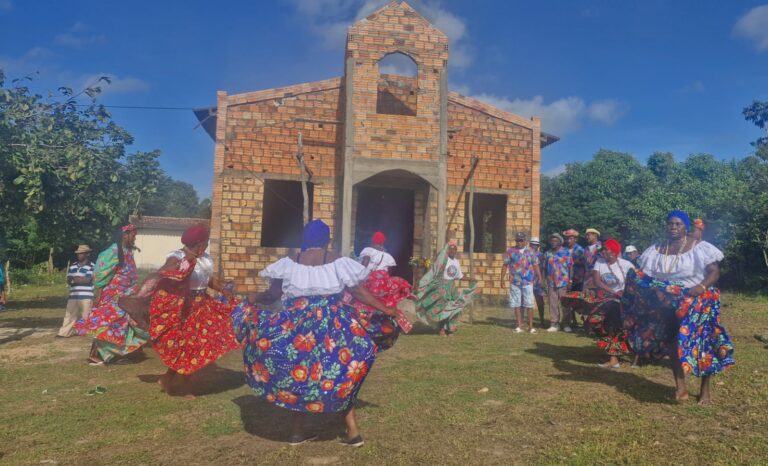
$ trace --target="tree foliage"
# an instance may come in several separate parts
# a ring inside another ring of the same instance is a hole
[[[159,185],[156,193],[150,196],[148,200],[143,204],[142,214],[155,216],[191,218],[210,218],[210,201],[205,199],[201,202],[198,201],[198,196],[193,186],[186,182],[175,180],[168,176],[164,176]]]
[[[571,227],[582,231],[590,227],[597,228],[604,236],[617,238],[624,244],[633,244],[640,248],[646,247],[662,237],[665,214],[674,209],[686,210],[692,217],[703,217],[707,226],[704,238],[726,251],[723,282],[728,285],[758,288],[768,284],[768,264],[763,264],[760,243],[768,240],[768,165],[755,155],[738,161],[723,161],[706,154],[691,155],[683,162],[676,162],[671,153],[657,153],[650,156],[645,166],[628,154],[601,150],[589,162],[569,164],[563,174],[542,180],[542,233],[558,232]]]
[[[58,92],[49,92],[46,97],[31,92],[29,86],[30,78],[15,80],[6,88],[4,75],[0,69],[0,226],[4,242],[15,260],[31,261],[52,248],[55,252],[69,251],[79,241],[96,245],[101,244],[109,238],[115,225],[126,220],[129,213],[133,212],[142,199],[154,193],[163,173],[158,163],[159,151],[127,153],[125,148],[134,141],[129,133],[114,122],[106,108],[95,101],[100,90],[98,86],[92,86],[77,94],[70,88],[59,88]]]

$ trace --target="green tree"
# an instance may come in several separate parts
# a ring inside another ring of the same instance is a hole
[[[768,133],[768,105],[768,101],[760,101],[754,100],[752,104],[744,108],[743,113],[746,120],[751,122]],[[752,143],[756,150],[755,155],[765,161],[768,161],[768,134],[766,134]]]
[[[145,215],[172,217],[200,217],[201,211],[201,207],[198,201],[198,196],[194,188],[191,184],[182,181],[174,180],[168,176],[164,176],[159,185],[156,193],[150,196],[144,205],[141,213]]]
[[[0,221],[11,254],[39,254],[28,249],[38,247],[52,251],[68,251],[76,243],[82,241],[95,245],[102,244],[111,234],[114,225],[126,220],[129,213],[136,209],[141,200],[155,191],[162,174],[158,161],[159,151],[126,154],[126,147],[134,141],[131,135],[113,121],[107,109],[95,101],[100,89],[97,84],[77,93],[68,88],[59,88],[58,92],[49,92],[46,97],[31,92],[28,84],[32,78],[14,80],[6,87],[4,74],[0,69]],[[35,240],[32,246],[26,237],[32,233]]]

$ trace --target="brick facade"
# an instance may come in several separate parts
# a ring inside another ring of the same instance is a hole
[[[296,160],[298,136],[302,135],[305,160],[314,177],[313,216],[330,224],[335,247],[346,253],[352,247],[358,211],[366,207],[357,205],[358,190],[365,186],[395,187],[414,191],[413,256],[432,255],[444,244],[446,227],[461,243],[464,239],[465,205],[461,198],[452,225],[447,224],[474,155],[481,160],[475,174],[475,192],[507,195],[506,234],[509,241],[518,230],[537,235],[539,226],[539,168],[542,143],[539,120],[522,118],[478,101],[447,90],[448,39],[407,4],[393,2],[349,28],[344,77],[322,81],[236,95],[219,92],[216,112],[211,251],[224,278],[235,279],[244,289],[255,290],[265,285],[256,274],[268,263],[296,251],[289,248],[269,248],[260,246],[262,228],[271,228],[261,222],[266,180],[300,180],[300,171]],[[498,296],[507,292],[497,285],[503,254],[475,253],[475,273],[482,294]],[[416,78],[379,73],[378,62],[390,53],[402,53],[413,59],[418,69]],[[463,263],[468,267],[467,253],[463,254]]]

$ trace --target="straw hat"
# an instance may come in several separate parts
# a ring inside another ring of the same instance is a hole
[[[93,251],[91,249],[88,245],[82,244],[84,245],[79,245],[75,252],[75,254],[89,253]]]
[[[593,228],[589,228],[585,231],[585,235],[586,234],[592,233],[595,234],[599,237],[600,236],[600,232],[597,230]]]

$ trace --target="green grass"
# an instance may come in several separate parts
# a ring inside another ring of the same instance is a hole
[[[84,338],[56,339],[52,336],[63,316],[65,289],[60,286],[20,288],[9,302],[10,311],[0,314],[0,329],[6,328],[0,344],[0,463],[14,464],[174,464],[586,464],[764,464],[768,455],[768,348],[753,336],[768,333],[768,299],[726,293],[723,298],[723,321],[735,342],[737,366],[714,379],[715,406],[702,408],[693,401],[677,404],[670,400],[673,389],[669,369],[657,366],[609,371],[594,367],[604,356],[586,336],[561,334],[513,335],[507,309],[483,308],[475,325],[463,325],[456,336],[447,340],[428,333],[402,337],[394,348],[379,357],[359,396],[359,419],[367,444],[359,449],[344,449],[333,440],[344,430],[340,418],[312,417],[311,428],[321,433],[320,441],[296,448],[287,447],[288,418],[285,412],[260,402],[243,383],[240,353],[234,352],[196,376],[200,394],[193,402],[159,393],[155,380],[165,369],[152,350],[145,350],[145,359],[130,364],[94,368],[84,363],[90,341]],[[23,332],[8,340],[7,328],[38,328],[42,333]],[[85,396],[96,384],[108,388],[104,395]],[[694,381],[689,382],[692,394],[699,393]]]

